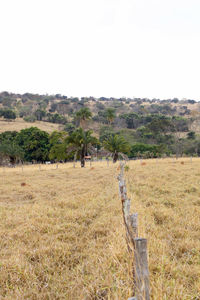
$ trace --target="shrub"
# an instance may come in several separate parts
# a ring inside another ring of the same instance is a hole
[[[33,115],[29,116],[27,116],[23,118],[24,121],[29,122],[35,122],[36,121],[36,117]]]

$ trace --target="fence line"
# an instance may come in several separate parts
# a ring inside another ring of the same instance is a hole
[[[119,189],[122,205],[122,211],[126,233],[126,239],[128,250],[134,257],[133,270],[133,296],[127,300],[150,300],[149,275],[147,255],[147,240],[143,238],[138,238],[138,213],[130,214],[130,199],[128,199],[127,194],[126,185],[124,177],[124,163],[120,162],[120,173],[118,177],[119,185]]]

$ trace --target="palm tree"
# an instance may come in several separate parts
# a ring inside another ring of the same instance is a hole
[[[115,109],[111,108],[108,108],[106,111],[106,117],[109,124],[111,125],[111,124],[114,120],[116,115],[115,114]]]
[[[85,127],[86,121],[90,120],[92,116],[92,114],[89,108],[87,107],[83,107],[85,108],[81,108],[77,113],[76,111],[75,119],[79,121],[79,125],[83,128]]]
[[[122,136],[115,134],[116,135],[111,135],[105,140],[104,140],[103,144],[104,148],[110,152],[113,159],[113,163],[115,163],[118,159],[120,156],[124,158],[126,158],[126,156],[124,153],[128,152],[130,148],[129,144],[126,141],[123,136]]]
[[[67,137],[66,141],[68,145],[67,150],[68,153],[74,153],[74,159],[76,159],[79,157],[80,157],[81,163],[81,167],[84,167],[85,165],[85,156],[87,156],[89,152],[90,153],[91,153],[95,151],[94,145],[98,145],[98,141],[94,136],[90,135],[92,134],[92,130],[85,131],[81,128],[79,128],[72,133],[72,134]]]

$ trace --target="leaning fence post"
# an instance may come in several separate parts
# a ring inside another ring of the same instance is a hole
[[[134,251],[135,257],[135,264],[136,294],[136,299],[139,300],[149,300],[150,298],[149,285],[149,272],[148,268],[147,251],[147,239],[141,238],[135,238],[135,247]]]

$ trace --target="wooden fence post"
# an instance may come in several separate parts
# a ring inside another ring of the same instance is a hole
[[[135,257],[135,262],[136,290],[136,299],[139,300],[150,300],[149,283],[149,272],[148,268],[147,251],[147,240],[143,238],[135,238],[135,247],[134,251]]]
[[[109,159],[107,159],[107,166],[109,166]]]
[[[137,238],[138,236],[138,213],[133,213],[135,214],[130,215],[129,220],[130,220],[130,224],[132,229],[134,238]]]

